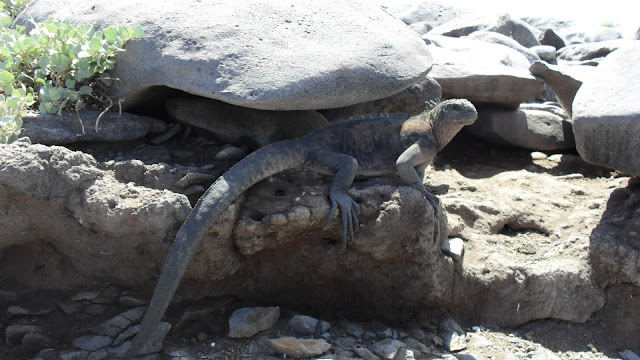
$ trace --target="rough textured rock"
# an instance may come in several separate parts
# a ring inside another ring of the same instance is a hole
[[[3,234],[0,248],[5,256],[14,257],[21,265],[4,269],[3,281],[19,281],[30,278],[31,283],[24,285],[45,288],[68,287],[86,277],[100,277],[124,280],[132,284],[146,282],[135,274],[149,271],[147,262],[151,257],[161,262],[163,250],[148,243],[151,238],[161,243],[173,237],[172,233],[186,217],[190,209],[187,199],[182,195],[119,183],[112,176],[97,168],[96,162],[91,156],[56,146],[29,145],[20,141],[9,145],[0,146],[0,156],[3,160],[0,166],[0,201],[3,215],[0,219]],[[31,263],[41,256],[50,256],[49,269],[38,277],[32,277],[36,267]],[[120,259],[119,263],[128,263],[127,267],[113,267],[114,258]],[[147,252],[142,257],[139,251]]]
[[[294,315],[289,322],[289,325],[294,332],[295,333],[301,336],[309,336],[314,334],[319,323],[318,319],[303,315]]]
[[[594,73],[596,68],[592,66],[580,65],[552,65],[541,62],[535,62],[529,69],[531,73],[544,79],[545,84],[548,85],[555,94],[558,102],[571,118],[573,110],[573,102],[576,94],[582,83]]]
[[[235,311],[229,320],[229,332],[228,336],[234,338],[239,338],[250,337],[260,332],[271,328],[276,323],[280,316],[280,307],[258,307],[256,308],[242,308]]]
[[[515,326],[543,317],[582,322],[602,306],[605,284],[638,281],[637,246],[631,232],[639,232],[637,215],[638,189],[613,189],[626,180],[606,177],[599,180],[602,186],[591,189],[581,186],[587,179],[552,178],[549,174],[526,171],[511,171],[470,160],[462,167],[456,162],[475,153],[477,144],[466,138],[463,145],[440,154],[455,167],[447,169],[441,161],[436,163],[437,171],[429,171],[427,182],[440,196],[448,214],[451,235],[466,240],[464,262],[454,262],[443,254],[431,231],[430,206],[412,189],[379,179],[356,183],[350,193],[362,205],[361,226],[346,252],[339,249],[340,226],[321,231],[328,212],[326,179],[299,172],[290,172],[259,184],[237,201],[224,221],[214,227],[203,243],[180,293],[184,297],[223,294],[232,294],[248,300],[315,307],[323,312],[331,307],[352,309],[354,303],[365,305],[353,311],[382,316],[391,316],[425,306],[445,306],[454,314],[471,322]],[[49,226],[45,232],[31,224],[21,232],[0,236],[20,243],[3,247],[0,256],[2,283],[7,284],[28,275],[33,278],[60,273],[60,267],[47,265],[53,261],[62,265],[72,263],[67,256],[54,253],[43,246],[25,246],[36,239],[57,245],[60,230]],[[82,159],[90,157],[55,147],[33,146],[18,143],[0,146],[1,155],[19,159],[27,152],[26,165],[39,164],[44,170],[52,166],[42,158],[68,161],[71,153]],[[151,247],[141,254],[130,248],[131,234],[116,234],[122,250],[136,253],[133,259],[148,265],[134,275],[151,285],[163,259],[155,260],[152,248],[165,246],[157,233],[145,239]],[[14,216],[28,206],[38,207],[41,203],[25,195],[2,203],[2,232],[26,220]],[[68,183],[58,184],[61,178],[40,170],[26,173],[27,180],[46,183],[51,179],[55,186],[68,187]],[[216,268],[225,257],[209,259],[218,250],[228,257],[238,257],[243,268],[230,275],[233,268]],[[95,259],[111,262],[111,271],[117,274],[122,263],[117,252],[105,260],[92,253],[93,243],[89,243],[87,252]],[[498,161],[503,165],[504,149],[482,155],[485,162]],[[82,291],[76,299],[99,299],[102,291]],[[48,218],[34,210],[36,225],[43,228]],[[106,183],[101,192],[122,189],[115,183]],[[4,177],[0,197],[17,191],[6,186]],[[91,169],[77,166],[68,175],[82,173]],[[60,195],[55,202],[82,202]],[[76,227],[68,226],[64,236],[77,233]],[[590,238],[591,229],[603,219],[596,234]],[[379,334],[365,327],[365,337]],[[65,251],[73,252],[77,243],[71,242]],[[42,264],[46,266],[36,274],[31,269]],[[238,234],[230,235],[238,218]],[[592,201],[585,201],[584,192],[590,193]],[[46,214],[69,213],[64,209]],[[56,224],[61,216],[49,216]],[[69,283],[74,278],[59,276]],[[161,234],[172,231],[163,226]],[[210,277],[227,276],[222,281]],[[526,164],[532,164],[527,151]],[[43,154],[41,159],[30,152]],[[234,250],[225,253],[227,245]]]
[[[400,304],[386,295],[388,286],[402,284],[403,308],[439,303],[448,297],[452,276],[451,266],[440,251],[440,239],[434,239],[433,209],[417,190],[404,186],[359,182],[349,192],[361,205],[361,227],[348,252],[339,251],[340,228],[335,221],[327,231],[322,230],[329,211],[326,182],[323,177],[310,173],[294,171],[256,185],[224,214],[206,237],[185,278],[185,296],[221,293],[256,299],[273,298],[274,302],[285,304],[297,303],[312,306],[352,306],[358,302],[393,313],[402,309],[391,304]],[[2,281],[14,282],[29,281],[27,285],[39,288],[62,288],[85,282],[90,278],[102,278],[129,286],[151,286],[168,250],[168,243],[191,208],[184,196],[118,182],[110,173],[99,169],[91,156],[61,148],[17,142],[0,147],[0,157],[8,159],[0,165],[0,203],[2,207],[2,259],[16,259],[2,262]],[[43,256],[47,258],[46,276],[34,276],[33,269]],[[440,216],[437,221],[441,236],[446,236],[446,220]],[[394,237],[385,235],[390,228],[406,229]],[[300,289],[300,296],[291,296],[287,289]],[[406,277],[407,273],[422,274],[416,279]],[[427,275],[418,269],[431,268]],[[341,277],[346,273],[352,274],[347,280]],[[255,284],[241,279],[254,278]],[[126,263],[126,267],[112,265]]]
[[[153,118],[127,113],[120,114],[113,112],[108,112],[103,115],[96,126],[100,111],[83,111],[78,113],[64,113],[60,116],[56,115],[43,115],[36,113],[29,113],[22,119],[24,123],[21,132],[21,136],[28,136],[32,142],[50,145],[65,144],[84,141],[105,141],[109,142],[135,140],[150,135],[166,131],[167,127],[165,122]]]
[[[531,64],[523,55],[512,49],[501,45],[441,36],[433,36],[428,34],[425,39],[430,43],[429,48],[434,58],[434,66],[429,75],[441,84],[443,97],[465,98],[474,102],[499,104],[513,107],[534,97],[543,90],[542,83],[529,73],[528,68]]]
[[[557,50],[562,48],[566,46],[565,40],[552,29],[549,28],[544,31],[540,40],[541,45],[545,45],[552,46]]]
[[[554,179],[547,175],[537,175],[522,171],[501,173],[492,177],[491,185],[484,179],[474,180],[466,179],[457,186],[465,188],[472,187],[479,195],[486,191],[500,190],[500,200],[489,200],[471,195],[467,192],[465,198],[451,194],[443,197],[452,228],[451,235],[466,239],[464,263],[464,279],[454,302],[460,305],[455,312],[456,316],[467,319],[471,314],[481,314],[485,324],[523,324],[533,314],[546,314],[545,317],[575,321],[584,321],[604,303],[602,283],[595,281],[589,259],[591,253],[588,234],[562,233],[568,224],[585,224],[599,218],[601,213],[580,202],[580,196],[585,190],[573,184]],[[517,246],[508,249],[502,246],[502,242],[495,243],[490,234]],[[569,238],[570,246],[559,248],[557,236]],[[613,262],[624,263],[625,256],[603,256]],[[552,211],[561,212],[555,221],[547,216]]]
[[[512,18],[509,14],[496,15],[490,14],[472,13],[468,15],[458,17],[453,20],[436,27],[427,33],[430,35],[442,35],[454,37],[459,37],[468,35],[476,31],[483,30],[496,32],[512,38],[526,48],[539,45],[541,44],[537,39],[537,30],[524,22],[520,20]]]
[[[528,48],[523,46],[513,39],[511,37],[492,31],[479,30],[472,33],[468,36],[466,38],[471,40],[482,41],[490,43],[503,45],[515,50],[524,55],[528,59],[530,63],[540,60],[540,57],[534,52]]]
[[[234,144],[249,144],[256,147],[261,147],[277,141],[301,137],[313,131],[322,128],[330,123],[319,113],[313,110],[291,111],[271,111],[254,109],[232,105],[218,100],[193,96],[186,97],[168,98],[164,106],[171,118],[181,123],[194,126],[213,134],[215,138]]]
[[[331,345],[322,339],[299,339],[291,337],[284,337],[280,338],[269,340],[270,345],[279,353],[296,358],[307,358],[321,355],[330,349],[331,349]]]
[[[438,333],[443,340],[443,347],[448,351],[458,351],[463,350],[467,347],[466,342],[466,338],[465,333],[461,326],[455,322],[456,321],[449,316],[446,316],[439,324],[438,329]]]
[[[460,16],[469,14],[470,10],[447,3],[431,1],[409,2],[394,2],[383,3],[382,7],[386,12],[401,20],[415,30],[422,28],[427,30],[417,31],[422,35],[433,28],[450,21]]]
[[[397,353],[401,348],[406,346],[406,344],[400,341],[393,339],[387,339],[374,343],[371,347],[372,351],[376,354],[382,359],[386,359],[391,360],[395,358]]]
[[[598,59],[606,56],[620,48],[627,45],[630,45],[634,42],[630,40],[612,40],[595,43],[579,44],[570,45],[557,51],[557,59],[571,61],[578,61]]]
[[[607,28],[599,27],[598,29],[592,32],[586,36],[585,40],[587,43],[592,42],[599,42],[615,40],[624,38],[621,33],[616,30],[611,28]]]
[[[82,0],[40,0],[32,2],[17,22],[26,26],[31,18],[41,21],[51,17],[92,24],[101,29],[110,26],[144,26],[145,38],[126,44],[126,52],[118,55],[116,68],[110,74],[120,79],[111,89],[114,96],[127,98],[126,107],[135,104],[151,87],[164,86],[238,105],[267,110],[307,110],[347,106],[390,96],[414,84],[429,71],[431,64],[429,53],[417,34],[373,4],[366,2],[350,1],[326,6],[324,2],[304,1],[295,4],[256,0],[248,2],[225,0],[204,3],[197,1],[163,3],[150,0],[135,3],[123,0],[108,3]]]
[[[22,344],[25,336],[28,334],[42,332],[43,329],[40,326],[27,324],[11,324],[5,328],[5,344],[8,346],[13,346]]]
[[[631,284],[640,287],[640,240],[637,236],[640,232],[640,185],[631,185],[625,188],[616,189],[606,203],[606,210],[602,216],[602,220],[594,229],[589,237],[590,245],[589,251],[591,259],[594,263],[594,277],[601,282],[613,284],[620,283]]]
[[[552,46],[548,45],[538,45],[540,46],[535,46],[529,49],[533,52],[542,60],[543,60],[549,63],[556,63],[556,48]]]
[[[85,336],[79,337],[72,341],[73,346],[80,349],[84,350],[93,351],[109,346],[113,342],[113,338],[106,336],[100,336],[89,335]]]
[[[367,360],[380,360],[380,357],[379,357],[369,350],[363,347],[356,347],[354,350],[362,359]]]
[[[472,125],[467,127],[466,131],[484,140],[498,144],[516,146],[532,150],[552,150],[571,149],[575,147],[571,125],[569,121],[549,111],[524,109],[509,110],[494,108],[479,108],[478,120]]]
[[[588,162],[603,165],[635,175],[640,175],[640,158],[633,149],[640,149],[640,94],[637,90],[640,86],[640,72],[637,65],[640,58],[640,46],[636,45],[622,48],[607,57],[597,69],[593,77],[585,81],[577,93],[573,104],[574,130],[578,152]]]
[[[332,109],[321,110],[320,112],[330,121],[346,119],[359,116],[381,114],[418,114],[425,110],[425,102],[442,98],[442,88],[432,77],[428,76],[418,83],[401,92],[390,97],[374,101],[352,105],[347,107]]]

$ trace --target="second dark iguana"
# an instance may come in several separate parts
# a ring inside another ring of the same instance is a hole
[[[421,192],[437,210],[437,199],[427,191],[420,176],[436,155],[465,126],[473,123],[477,117],[476,109],[468,100],[459,99],[442,101],[429,110],[415,116],[393,116],[338,122],[299,139],[282,141],[260,148],[233,166],[215,182],[199,200],[179,231],[168,255],[140,329],[124,359],[134,357],[146,343],[160,322],[201,240],[221,213],[241,194],[253,185],[262,180],[285,170],[307,166],[323,174],[335,176],[329,192],[331,208],[327,221],[327,225],[339,208],[342,225],[343,248],[348,238],[352,238],[359,225],[358,220],[359,205],[346,193],[355,177],[399,176],[407,184]]]

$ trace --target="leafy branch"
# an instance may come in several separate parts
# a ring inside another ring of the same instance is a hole
[[[20,118],[24,116],[27,110],[36,110],[43,114],[59,114],[64,110],[79,110],[85,107],[90,100],[99,98],[95,93],[95,87],[108,86],[113,82],[108,73],[115,65],[115,54],[124,51],[123,46],[126,41],[144,36],[141,26],[132,29],[124,27],[108,28],[99,32],[89,25],[74,26],[68,21],[58,21],[50,19],[42,23],[32,22],[33,29],[28,32],[21,25],[10,29],[12,13],[1,8],[0,15],[0,143],[7,143],[17,138],[22,123]]]

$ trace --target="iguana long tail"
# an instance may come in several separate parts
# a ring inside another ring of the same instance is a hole
[[[122,359],[129,359],[137,355],[159,324],[186,270],[202,239],[219,216],[236,198],[254,184],[268,177],[285,170],[302,166],[305,161],[305,152],[296,140],[277,142],[259,149],[236,164],[214,182],[199,200],[182,226],[177,235],[168,255],[149,306],[143,319],[141,327],[131,347]]]

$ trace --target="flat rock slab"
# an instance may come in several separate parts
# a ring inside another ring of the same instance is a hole
[[[596,67],[585,65],[571,65],[567,64],[559,65],[554,65],[546,63],[542,61],[538,61],[533,63],[529,69],[531,73],[544,79],[546,86],[547,84],[556,95],[557,100],[569,116],[572,116],[572,109],[575,96],[583,81],[591,76],[591,74],[595,71]]]
[[[616,50],[627,45],[630,45],[634,42],[630,40],[611,40],[607,41],[604,41],[592,43],[570,45],[557,51],[558,59],[572,61],[577,61],[590,60],[604,57]]]
[[[464,130],[486,141],[501,145],[510,145],[532,150],[544,151],[549,150],[573,149],[575,145],[571,125],[569,121],[551,112],[540,109],[526,109],[521,108],[513,110],[494,108],[481,108],[478,112],[478,120]]]
[[[273,339],[269,340],[269,344],[279,353],[295,358],[306,358],[321,355],[330,349],[331,345],[322,339],[299,339],[291,337],[283,337],[281,338]]]
[[[108,112],[100,116],[101,111],[83,111],[76,113],[63,113],[59,115],[45,115],[37,113],[28,113],[23,119],[23,126],[20,135],[29,137],[32,142],[49,145],[57,145],[85,141],[103,141],[110,142],[136,140],[151,134],[156,134],[167,130],[168,126],[165,122],[154,118],[127,113]]]
[[[573,104],[574,132],[576,140],[577,150],[586,161],[624,171],[634,175],[640,175],[640,157],[637,152],[640,147],[640,85],[640,68],[637,66],[640,60],[640,46],[636,45],[622,48],[609,55],[596,69],[592,78],[585,81],[577,93]]]
[[[475,103],[487,103],[498,104],[513,107],[534,97],[543,90],[542,82],[536,79],[528,70],[530,64],[526,57],[517,51],[503,45],[427,34],[425,38],[434,57],[434,63],[433,70],[428,74],[441,85],[443,96],[449,98],[465,98]]]
[[[494,14],[472,13],[467,15],[458,17],[431,30],[428,34],[433,35],[442,35],[454,37],[466,36],[476,31],[483,30],[496,32],[510,37],[525,47],[530,47],[540,45],[540,43],[537,39],[537,30],[531,26],[520,20],[512,18],[509,14],[505,13],[498,15]]]
[[[474,40],[503,45],[511,48],[521,53],[532,63],[536,61],[540,61],[540,57],[533,51],[523,46],[508,36],[492,31],[479,30],[472,33],[466,39]],[[555,55],[555,48],[554,53]]]
[[[142,39],[125,44],[126,52],[118,55],[117,64],[111,75],[120,79],[112,88],[113,95],[126,98],[125,106],[131,106],[152,86],[165,86],[243,106],[266,110],[307,110],[340,107],[387,97],[403,90],[424,77],[431,67],[431,55],[416,33],[375,5],[364,1],[333,2],[304,0],[293,3],[262,0],[243,1],[225,0],[203,2],[195,0],[172,2],[115,0],[107,3],[94,0],[39,0],[31,3],[18,20],[18,24],[27,25],[31,18],[41,22],[49,17],[91,24],[101,29],[111,26],[143,26],[145,34]]]
[[[280,307],[258,307],[256,308],[242,308],[235,311],[234,312],[229,320],[229,332],[228,336],[234,338],[248,338],[256,334],[261,331],[267,330],[274,326],[280,316]]]

